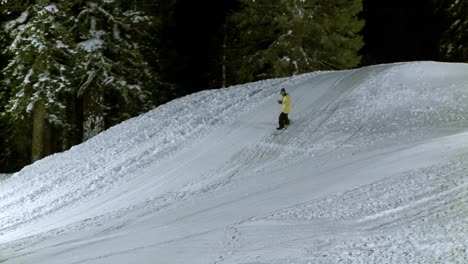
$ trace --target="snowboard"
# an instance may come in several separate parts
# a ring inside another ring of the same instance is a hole
[[[281,129],[276,128],[275,130],[278,132],[280,132],[287,129],[292,123],[292,120],[289,120],[289,124],[284,127],[285,128]]]

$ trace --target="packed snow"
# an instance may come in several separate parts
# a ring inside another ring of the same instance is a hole
[[[468,63],[409,62],[371,66],[354,70],[317,72],[285,78],[268,80],[216,90],[207,90],[178,99],[116,126],[63,153],[56,154],[36,162],[12,176],[0,175],[0,263],[68,264],[89,263],[291,264],[344,263],[468,263]],[[283,131],[275,131],[281,106],[277,104],[280,88],[286,88],[293,100],[292,124]]]

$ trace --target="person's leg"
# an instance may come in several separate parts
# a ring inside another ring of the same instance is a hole
[[[284,123],[287,127],[290,123],[290,121],[288,115],[289,114],[285,114],[285,121]]]
[[[282,115],[280,114],[278,118],[278,125],[277,129],[282,129],[283,128],[282,125]]]
[[[283,129],[285,125],[285,118],[286,114],[285,113],[281,113],[279,116],[279,120],[278,121],[279,125],[278,129]]]

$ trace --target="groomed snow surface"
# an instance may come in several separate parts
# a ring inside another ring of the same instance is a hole
[[[224,264],[403,263],[468,263],[468,64],[425,62],[380,65],[345,71],[317,72],[288,78],[267,80],[218,90],[205,91],[178,99],[108,130],[66,152],[47,157],[8,178],[0,177],[0,263],[69,264],[93,263]],[[281,106],[276,103],[284,86],[293,99],[292,123],[285,131],[275,131]]]

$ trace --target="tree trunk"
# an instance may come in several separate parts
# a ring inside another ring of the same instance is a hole
[[[90,90],[82,96],[83,102],[83,142],[90,138],[93,137],[101,132],[105,129],[103,101],[103,96],[97,90]]]
[[[226,21],[223,26],[223,37],[222,56],[222,63],[221,61],[222,67],[222,88],[225,88],[227,84],[226,83],[226,62],[227,64],[226,57],[227,40],[226,29]]]
[[[38,100],[34,106],[33,119],[32,144],[32,149],[31,158],[32,162],[36,161],[44,157],[50,153],[50,147],[49,143],[50,137],[50,131],[48,123],[46,118],[47,114],[43,100]]]
[[[77,145],[81,143],[83,139],[83,103],[79,97],[75,96],[71,96],[67,101],[67,106],[68,104],[66,118],[68,125],[67,127],[62,129],[61,151],[67,150],[73,146]]]

